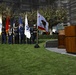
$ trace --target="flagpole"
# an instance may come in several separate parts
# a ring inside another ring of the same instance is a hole
[[[37,29],[37,45],[38,43],[38,27]]]
[[[34,47],[35,48],[39,48],[40,46],[38,44],[38,24],[36,28],[37,28],[37,35],[36,40],[37,38],[36,43]],[[38,15],[38,10],[37,13]],[[38,16],[37,17],[38,19]]]

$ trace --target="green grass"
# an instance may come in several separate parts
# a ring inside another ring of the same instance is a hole
[[[14,45],[16,44],[10,45],[1,45],[0,43],[0,75],[76,75],[76,57],[71,56],[67,55],[64,55],[49,51],[44,48],[44,44],[46,42],[44,42],[45,40],[42,41],[40,40],[41,41],[39,45],[40,45],[40,48],[34,48],[34,44],[30,45],[31,44]]]

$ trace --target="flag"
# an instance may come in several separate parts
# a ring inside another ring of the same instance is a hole
[[[40,14],[37,12],[37,26],[39,30],[40,28],[40,30],[48,32],[48,23],[44,17]]]
[[[20,15],[19,20],[19,27],[22,26],[22,19]]]
[[[25,15],[25,30],[24,35],[25,33],[26,37],[30,39],[31,35],[30,33],[30,29],[28,25],[28,22],[27,15]]]
[[[2,32],[2,15],[0,13],[0,36]]]
[[[19,24],[22,24],[22,19],[20,15],[19,20]]]
[[[10,18],[8,17],[6,17],[6,28],[5,26],[6,30],[6,33],[8,33],[10,22]]]

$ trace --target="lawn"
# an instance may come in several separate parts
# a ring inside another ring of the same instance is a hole
[[[11,45],[10,43],[10,45],[8,44],[5,45],[4,43],[4,45],[0,44],[0,75],[76,75],[76,57],[71,56],[67,55],[63,55],[58,53],[52,52],[45,49],[44,44],[46,40],[43,40],[42,42],[41,40],[39,44],[40,48],[34,48],[34,44],[23,44],[19,45],[21,44],[17,45],[19,44],[14,45],[16,44]]]

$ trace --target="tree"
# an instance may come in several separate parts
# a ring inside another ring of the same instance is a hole
[[[11,16],[11,9],[12,11],[11,7],[7,6],[6,3],[1,3],[0,6],[0,12],[3,16],[4,17],[8,16],[7,15]]]
[[[57,9],[53,9],[55,8],[50,4],[52,3],[54,2],[50,2],[53,0],[48,0],[49,4],[49,5],[46,6],[42,8],[39,8],[38,10],[40,13],[41,14],[44,16],[49,23],[49,28],[50,28],[54,25],[55,25],[59,22],[65,22],[67,19],[67,15],[66,17],[67,13],[66,9],[62,8],[55,10]],[[13,13],[12,9],[12,5],[11,7],[5,5],[7,4],[4,3],[0,4],[0,13],[2,13],[4,18],[5,17],[8,15],[11,16],[11,15],[15,17],[15,18],[18,18],[20,14],[22,17],[24,21],[25,16],[23,16],[27,13],[26,12],[22,12],[18,14],[14,13]],[[33,24],[31,25],[36,24],[37,20],[37,11],[33,9],[32,10],[31,12],[27,12],[29,23],[29,24]],[[16,15],[17,16],[15,16],[15,15]]]
[[[55,10],[57,9],[55,9],[51,6],[46,6],[48,7],[40,8],[38,9],[39,13],[43,15],[49,23],[49,28],[53,28],[51,27],[58,24],[57,23],[61,22],[65,22],[67,19],[67,13],[66,9],[63,8],[59,9]],[[29,19],[31,24],[36,24],[37,20],[37,11],[36,10],[32,10],[32,12],[27,12],[28,16],[28,20]]]
[[[52,28],[52,26],[56,25],[60,22],[64,22],[67,21],[67,13],[66,9],[63,8],[59,9],[55,10],[57,9],[55,9],[51,6],[47,6],[47,8],[46,6],[44,10],[44,8],[39,9],[39,12],[46,18],[49,23],[49,28]]]
[[[5,26],[5,21],[7,16],[11,17],[9,16],[11,16],[11,10],[12,10],[8,5],[7,7],[6,3],[1,3],[0,6],[0,14],[2,14],[2,19],[3,23],[2,21],[3,24],[1,24]]]
[[[31,25],[36,24],[37,20],[37,11],[35,10],[30,11],[32,12],[27,12],[29,23]]]

